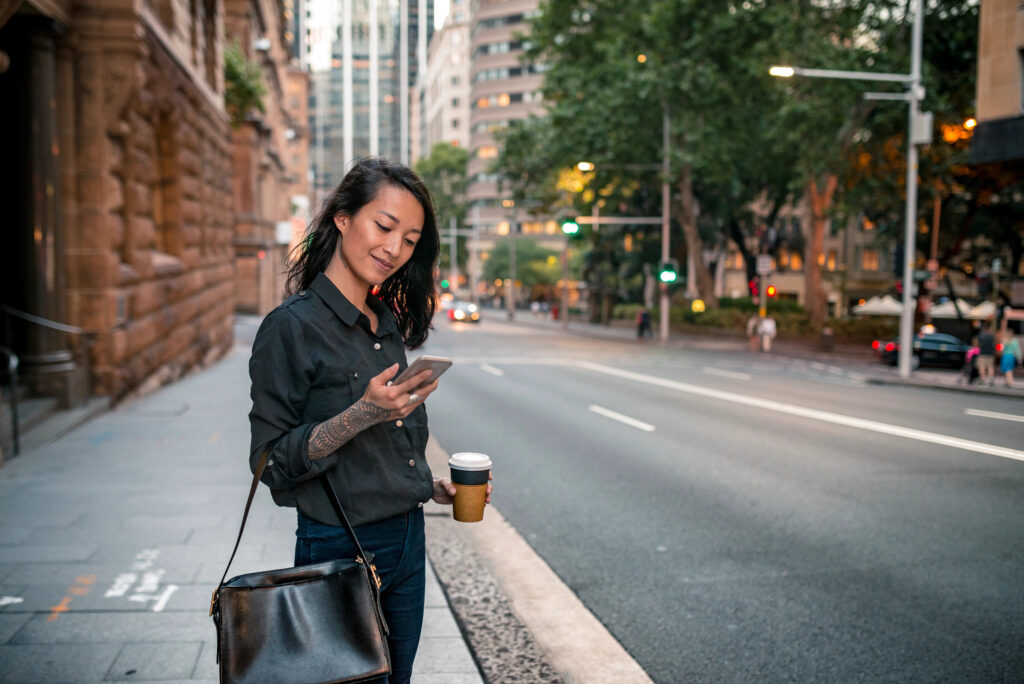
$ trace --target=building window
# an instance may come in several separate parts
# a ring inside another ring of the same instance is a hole
[[[459,119],[453,119],[451,122],[451,128],[456,129],[460,128],[459,127]]]
[[[876,229],[876,224],[866,217],[862,217],[862,229],[865,231],[872,231]]]
[[[790,270],[794,271],[798,271],[802,270],[802,255],[798,252],[794,252],[790,254],[789,262],[789,266]]]
[[[837,253],[835,249],[830,249],[826,261],[826,266],[827,270],[832,271],[836,271],[837,257]]]
[[[861,269],[864,271],[879,271],[879,252],[875,249],[866,248],[862,251],[861,260]]]
[[[489,146],[482,146],[477,150],[477,154],[478,158],[485,159],[491,159],[497,157],[498,151],[496,146],[491,145]]]
[[[459,85],[460,80],[459,76],[452,76],[451,79],[451,86],[455,86]]]
[[[451,107],[458,107],[460,102],[459,98],[456,97],[451,99]]]

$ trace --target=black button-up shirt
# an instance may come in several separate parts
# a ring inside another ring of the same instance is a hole
[[[360,433],[327,457],[311,460],[308,455],[308,441],[314,426],[339,414],[362,397],[370,379],[398,361],[401,372],[407,365],[403,341],[394,317],[384,304],[371,295],[367,301],[379,319],[375,334],[367,317],[347,300],[322,272],[307,290],[291,297],[265,317],[255,339],[250,362],[252,409],[250,413],[251,435],[250,467],[254,470],[264,449],[271,449],[270,460],[262,477],[278,505],[297,507],[304,515],[325,523],[340,525],[316,477],[326,471],[353,526],[364,524],[407,512],[430,499],[434,485],[424,453],[428,435],[426,410],[421,404],[406,418],[377,424]]]

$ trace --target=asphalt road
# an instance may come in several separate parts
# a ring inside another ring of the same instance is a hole
[[[495,505],[657,682],[718,681],[1024,681],[1024,412],[1019,399],[866,384],[867,367],[817,363],[738,351],[661,349],[657,345],[570,337],[488,319],[479,325],[451,324],[441,318],[423,353],[451,356],[456,362],[428,403],[431,431],[447,451],[483,451],[494,458]]]

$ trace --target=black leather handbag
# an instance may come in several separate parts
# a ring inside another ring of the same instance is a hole
[[[224,582],[238,548],[252,502],[270,453],[264,452],[256,469],[235,546],[217,589],[213,593],[210,612],[217,630],[217,655],[221,683],[282,682],[305,684],[332,682],[362,682],[390,675],[390,659],[387,642],[387,627],[380,608],[380,583],[370,555],[363,551],[327,476],[319,477],[325,492],[356,549],[357,558],[241,575]]]

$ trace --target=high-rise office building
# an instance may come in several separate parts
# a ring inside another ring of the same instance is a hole
[[[496,174],[491,173],[490,166],[499,152],[494,133],[514,120],[525,118],[532,114],[542,115],[541,89],[543,80],[542,70],[535,65],[521,63],[524,47],[521,36],[529,31],[527,20],[537,12],[538,0],[473,0],[471,10],[470,48],[471,70],[469,193],[471,219],[482,234],[507,234],[517,226],[525,233],[547,234],[558,231],[554,221],[540,221],[531,217],[519,207],[509,206],[509,199],[503,196]]]
[[[380,155],[408,163],[410,159],[411,135],[410,111],[412,98],[420,98],[419,77],[421,64],[425,63],[427,42],[433,31],[433,0],[307,0],[303,9],[302,29],[305,33],[303,63],[310,71],[310,126],[313,136],[311,154],[316,196],[318,200],[338,183],[353,161],[366,155]]]
[[[444,24],[434,35],[430,42],[427,74],[425,84],[425,110],[424,114],[425,142],[422,154],[428,155],[433,145],[443,142],[469,149],[470,137],[470,77],[471,73],[470,46],[469,0],[452,0],[449,12]]]

